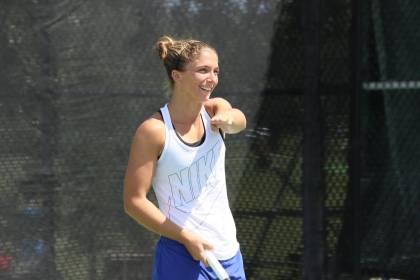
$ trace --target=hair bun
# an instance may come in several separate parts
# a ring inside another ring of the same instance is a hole
[[[158,53],[159,57],[163,60],[167,57],[168,51],[168,49],[172,47],[174,45],[174,41],[171,37],[167,36],[162,36],[156,43],[155,48]]]

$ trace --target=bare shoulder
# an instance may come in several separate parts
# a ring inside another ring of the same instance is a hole
[[[214,116],[217,110],[222,109],[228,109],[232,108],[230,103],[225,99],[220,97],[216,97],[208,100],[204,103],[205,108],[207,112],[208,112],[210,116]]]
[[[142,148],[150,148],[153,150],[159,150],[163,147],[165,139],[165,126],[161,116],[159,113],[155,113],[147,119],[140,124],[136,131],[134,138],[134,143],[138,143],[142,145],[142,146],[147,145],[147,147]]]

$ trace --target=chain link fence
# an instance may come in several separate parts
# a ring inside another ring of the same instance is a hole
[[[418,123],[420,119],[418,108],[420,100],[420,73],[417,68],[420,61],[418,41],[420,33],[419,17],[420,7],[418,2],[409,0],[393,1],[373,1],[361,2],[359,18],[361,27],[359,35],[360,43],[360,79],[357,84],[360,88],[357,109],[359,113],[360,131],[359,139],[360,149],[358,153],[360,166],[357,167],[359,175],[356,179],[360,188],[359,197],[349,209],[354,212],[354,207],[360,207],[356,212],[361,216],[350,222],[357,232],[357,250],[351,248],[351,242],[347,242],[347,247],[342,253],[349,272],[354,268],[354,264],[361,275],[390,278],[407,279],[418,279],[420,275],[418,264],[420,259],[420,233],[418,219],[420,200],[419,187],[419,135]],[[344,239],[351,240],[352,231],[343,230]]]
[[[210,43],[218,50],[221,69],[221,80],[215,95],[224,97],[247,114],[248,128],[240,134],[227,137],[226,171],[229,197],[236,223],[248,279],[302,279],[304,262],[303,218],[304,214],[302,178],[304,121],[304,40],[301,21],[303,5],[301,1],[265,0],[239,0],[217,1],[191,0],[117,1],[105,0],[79,1],[21,1],[5,0],[0,2],[0,186],[0,279],[64,279],[79,280],[150,279],[154,246],[158,236],[140,227],[124,213],[122,202],[123,180],[131,139],[138,125],[167,101],[165,72],[152,48],[157,38],[164,34],[197,38]],[[337,245],[343,229],[345,204],[349,185],[349,152],[351,97],[351,55],[350,32],[352,21],[351,0],[324,1],[320,26],[320,96],[325,198],[325,271],[337,271]],[[418,205],[418,193],[414,187],[405,195],[405,208],[392,207],[390,215],[399,211],[392,228],[398,224],[402,231],[412,222],[405,245],[418,246],[418,228],[414,229],[414,212],[409,212]],[[382,243],[374,243],[378,234],[371,229],[366,235],[361,261],[373,270],[386,271],[388,263],[370,256]],[[417,140],[397,156],[411,168],[409,182],[418,182],[414,166]],[[364,171],[365,189],[378,190],[371,178],[382,178],[384,166],[369,164]],[[398,128],[407,105],[415,116],[415,96],[404,93],[405,100],[394,114],[393,127]],[[376,210],[387,199],[395,198],[395,194],[384,190],[374,203],[363,204]],[[380,141],[375,150],[365,148],[365,159],[380,155]],[[371,125],[366,136],[374,137],[380,128]],[[364,97],[377,98],[378,92],[365,90]],[[377,67],[380,60],[369,57],[368,65]],[[411,265],[416,251],[405,252]],[[382,231],[386,219],[373,228]],[[384,188],[393,189],[394,184],[387,180]],[[392,271],[402,271],[405,267],[396,265]],[[370,108],[368,112],[377,113],[377,108]],[[390,138],[398,148],[397,139]],[[372,0],[372,15],[376,9]],[[398,217],[409,217],[402,222]],[[415,7],[415,2],[405,7]],[[369,54],[379,54],[370,49]]]
[[[420,275],[420,230],[419,217],[420,193],[419,188],[420,130],[418,126],[420,115],[418,110],[420,103],[420,74],[418,67],[420,60],[418,41],[420,37],[419,21],[420,5],[415,1],[407,0],[403,1],[372,1],[364,7],[370,15],[366,20],[366,37],[371,37],[365,47],[366,70],[362,93],[362,152],[361,181],[363,216],[362,225],[361,268],[374,274],[407,279],[417,279]]]

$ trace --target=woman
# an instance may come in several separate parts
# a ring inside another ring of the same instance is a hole
[[[240,110],[231,107],[230,103],[221,98],[209,98],[218,83],[219,70],[217,53],[212,47],[205,43],[195,40],[176,40],[165,35],[157,41],[155,47],[166,69],[171,87],[170,101],[138,127],[132,143],[128,165],[125,176],[124,193],[125,212],[145,227],[161,236],[156,248],[153,271],[153,279],[162,280],[217,279],[211,268],[207,267],[206,250],[212,251],[230,275],[231,279],[245,279],[242,257],[239,249],[234,221],[228,204],[224,166],[225,154],[224,135],[238,133],[246,127],[246,118]],[[158,201],[159,209],[146,197],[152,186]]]

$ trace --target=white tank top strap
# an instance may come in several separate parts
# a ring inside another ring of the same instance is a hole
[[[166,127],[170,130],[173,129],[172,122],[169,112],[167,104],[165,104],[161,109],[160,107],[161,114],[162,112],[162,117]]]
[[[201,114],[206,124],[211,124],[211,117],[207,111],[204,106],[203,106],[201,110]]]
[[[207,111],[206,110],[204,106],[203,106],[201,110],[201,114],[203,118],[203,120],[205,124],[205,129],[210,133],[215,134],[219,134],[224,140],[224,137],[222,135],[220,130],[218,131],[213,130],[212,128],[211,121],[211,117]]]

